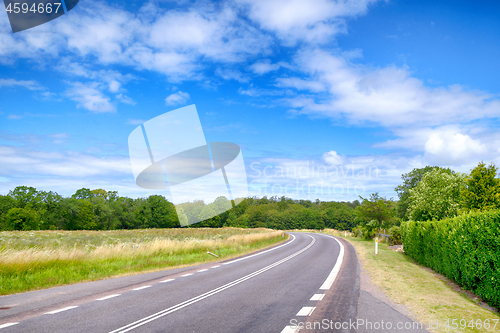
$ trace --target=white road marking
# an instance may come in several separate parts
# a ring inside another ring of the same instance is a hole
[[[340,252],[336,262],[331,272],[325,281],[319,289],[323,290],[327,290],[331,287],[335,280],[340,270],[341,265],[342,265],[344,254],[344,247],[340,241],[334,237],[332,237],[328,235],[323,235],[329,237],[330,237],[336,240],[340,246]]]
[[[203,269],[196,272],[202,272],[210,270],[208,269]]]
[[[211,270],[213,268],[217,268],[221,266],[222,265],[219,265],[211,267]]]
[[[54,314],[68,310],[79,307],[77,306],[71,306],[64,308],[60,309],[45,313],[46,314]]]
[[[297,325],[294,329],[293,326],[287,326],[280,332],[283,333],[295,333],[299,331],[300,329],[299,325],[298,327]]]
[[[253,257],[269,252],[285,246],[288,245],[294,241],[296,237],[294,235],[290,235],[294,238],[291,241],[284,244],[271,249],[254,254],[243,258],[238,259],[228,262],[222,264],[222,265],[226,265]]]
[[[145,289],[151,287],[151,285],[147,285],[149,286],[144,286],[133,289],[134,290],[136,291],[139,290]]]
[[[295,315],[298,316],[308,316],[312,314],[312,313],[315,309],[315,307],[304,307]]]
[[[101,300],[105,300],[115,297],[119,296],[122,294],[116,294],[112,295],[106,296],[95,300],[103,301]]]
[[[313,301],[319,301],[323,299],[325,295],[326,294],[314,294],[311,298],[310,300]]]
[[[193,273],[187,273],[189,274],[185,274],[180,277],[185,277],[193,275]]]
[[[18,322],[14,322],[16,323],[8,323],[0,325],[0,329],[3,328],[4,328],[18,324]]]
[[[164,283],[169,282],[174,280],[176,279],[168,279],[166,280],[160,281],[160,283]]]
[[[261,269],[229,283],[205,293],[168,308],[122,327],[115,330],[109,333],[114,333],[119,332],[124,333],[155,320],[202,300],[250,279],[267,271],[291,259],[312,247],[316,241],[314,237],[307,235],[313,239],[310,244],[302,249],[276,262]]]

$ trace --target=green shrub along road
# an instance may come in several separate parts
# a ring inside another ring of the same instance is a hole
[[[438,221],[416,222],[412,221],[402,223],[401,230],[405,253],[419,263],[431,268],[456,282],[456,283],[480,296],[493,307],[500,309],[500,209],[481,212],[473,212]]]

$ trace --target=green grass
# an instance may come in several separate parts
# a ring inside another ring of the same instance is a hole
[[[266,229],[243,229],[233,228],[211,229],[156,229],[123,231],[50,231],[0,232],[0,295],[5,295],[73,283],[96,280],[117,276],[173,268],[226,259],[261,249],[278,243],[288,238],[280,232]],[[207,251],[217,254],[219,258],[208,255]]]
[[[491,332],[500,331],[500,316],[496,313],[492,312],[481,307],[464,295],[453,290],[453,288],[431,271],[412,261],[408,256],[388,248],[387,244],[379,243],[378,255],[374,254],[375,245],[374,241],[365,241],[355,237],[348,236],[346,239],[354,246],[360,259],[372,282],[390,298],[397,303],[405,305],[416,317],[419,322],[428,325],[437,321],[439,325],[437,329],[426,328],[430,331],[435,332]],[[489,318],[490,329],[468,327],[471,321],[484,323]],[[342,232],[327,230],[325,233],[345,238]],[[457,329],[445,327],[446,321],[451,326],[453,319],[457,319]],[[494,324],[493,320],[499,320],[494,331],[493,328]],[[460,323],[461,319],[465,319],[465,327]]]

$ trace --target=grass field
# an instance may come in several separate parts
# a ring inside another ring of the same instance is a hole
[[[101,279],[116,276],[179,267],[229,258],[257,250],[280,242],[288,238],[282,232],[265,229],[250,229],[228,228],[215,229],[195,228],[176,229],[115,230],[111,231],[28,231],[0,232],[0,295],[4,295],[46,288],[54,286]],[[216,254],[219,258],[209,255],[207,251]]]
[[[408,256],[388,248],[388,244],[379,244],[379,250],[376,256],[374,252],[375,245],[373,241],[364,241],[359,238],[348,236],[346,239],[354,246],[360,259],[372,282],[391,299],[397,303],[405,305],[415,316],[417,320],[429,326],[430,322],[435,328],[426,328],[430,331],[435,332],[500,332],[500,316],[479,306],[465,295],[457,292],[446,282],[441,279],[429,269],[423,267],[413,262]],[[325,233],[345,238],[344,233],[326,229]],[[487,322],[490,328],[484,327]]]

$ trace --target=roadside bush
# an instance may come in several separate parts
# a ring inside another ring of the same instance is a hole
[[[455,217],[437,221],[418,222],[412,221],[402,223],[401,232],[405,253],[421,264],[429,267],[453,280],[466,289],[471,290],[496,308],[500,310],[500,209],[482,212],[472,212]]]
[[[400,227],[396,226],[395,226],[391,228],[391,238],[390,236],[391,244],[394,245],[401,245],[402,243],[401,235],[401,231]]]
[[[371,221],[361,227],[363,240],[364,239],[367,240],[374,238],[379,228],[379,224],[377,220],[371,220]]]

